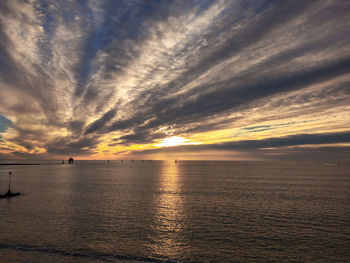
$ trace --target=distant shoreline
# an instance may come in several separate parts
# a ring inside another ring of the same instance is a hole
[[[2,165],[54,165],[63,164],[61,163],[0,163],[0,167]]]
[[[41,165],[43,164],[31,163],[0,163],[0,165]]]

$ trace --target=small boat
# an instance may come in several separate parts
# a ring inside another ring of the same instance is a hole
[[[175,159],[175,163],[178,163],[178,161],[179,160]]]

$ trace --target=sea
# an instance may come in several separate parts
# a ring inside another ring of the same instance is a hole
[[[73,165],[50,161],[32,162],[32,165],[0,165],[0,195],[7,191],[11,171],[11,190],[22,194],[9,199],[0,199],[0,262],[213,262],[350,262],[350,163],[300,162],[201,161],[184,161],[114,160],[109,162],[99,160],[95,161],[75,161]]]

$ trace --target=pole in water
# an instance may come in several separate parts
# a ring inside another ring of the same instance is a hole
[[[9,192],[10,190],[11,178],[12,172],[9,172]]]

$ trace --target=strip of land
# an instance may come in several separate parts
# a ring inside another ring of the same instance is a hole
[[[40,165],[42,164],[30,163],[0,163],[0,165]]]
[[[0,163],[0,165],[54,165],[61,164],[63,163]]]

